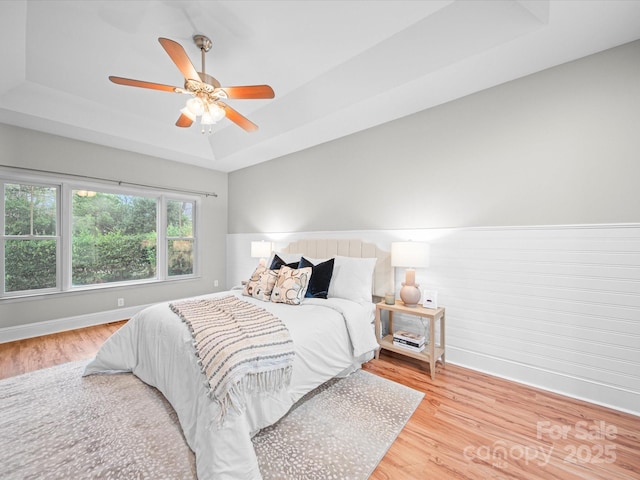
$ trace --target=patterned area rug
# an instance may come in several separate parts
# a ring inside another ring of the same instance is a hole
[[[364,371],[360,370],[348,377],[327,382],[298,401],[285,417],[272,426],[263,430],[252,439],[264,480],[287,479],[325,480],[330,479],[351,480],[368,479],[421,401],[424,394],[415,390]]]
[[[86,362],[74,362],[0,381],[0,477],[15,479],[66,479],[70,478],[121,479],[195,479],[195,460],[182,435],[175,412],[160,393],[129,374],[81,376]],[[363,371],[359,371],[347,378],[328,382],[301,399],[287,416],[255,437],[254,444],[264,479],[366,479],[375,468],[422,399],[422,393]]]

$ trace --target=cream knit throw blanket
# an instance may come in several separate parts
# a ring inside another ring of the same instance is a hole
[[[289,385],[294,356],[293,343],[288,330],[282,321],[266,310],[233,296],[219,298],[187,300],[170,304],[170,308],[187,324],[193,337],[199,365],[207,380],[210,395],[221,407],[219,422],[220,425],[231,406],[239,413],[245,405],[245,394],[252,392],[277,391]]]

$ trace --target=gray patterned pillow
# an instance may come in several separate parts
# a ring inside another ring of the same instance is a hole
[[[271,301],[275,303],[283,303],[293,305],[299,305],[304,297],[308,287],[309,281],[312,271],[312,267],[293,269],[285,265],[280,268],[277,281],[271,293]]]

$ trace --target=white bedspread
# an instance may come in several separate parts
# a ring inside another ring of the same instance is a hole
[[[238,291],[231,291],[239,297],[267,309],[284,321],[292,336],[296,353],[290,387],[278,393],[263,394],[249,399],[245,412],[228,414],[223,426],[219,428],[214,420],[218,415],[218,405],[208,397],[206,381],[197,363],[191,336],[186,326],[168,307],[168,302],[149,307],[136,315],[104,344],[94,359],[86,368],[85,375],[103,372],[131,371],[143,381],[159,389],[170,402],[176,411],[188,444],[196,454],[198,480],[261,479],[251,440],[253,434],[281,418],[298,399],[330,378],[350,372],[372,357],[372,351],[378,347],[371,325],[374,313],[373,304],[361,305],[344,299],[305,299],[300,307],[259,301],[243,295]],[[229,291],[210,296],[229,295]]]

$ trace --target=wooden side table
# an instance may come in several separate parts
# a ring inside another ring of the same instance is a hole
[[[445,309],[441,307],[436,309],[425,308],[421,306],[413,307],[406,307],[401,301],[397,300],[394,305],[388,305],[383,301],[376,304],[375,325],[376,337],[380,346],[376,353],[375,358],[378,359],[380,350],[384,349],[388,350],[429,363],[431,378],[435,380],[435,365],[439,357],[444,367],[445,361]],[[420,352],[416,352],[394,345],[393,340],[393,316],[395,312],[419,317],[428,319],[429,323],[429,341],[424,350]],[[381,311],[389,311],[389,334],[380,339],[381,331]],[[435,321],[440,320],[440,333],[439,344],[436,345],[435,330]]]

